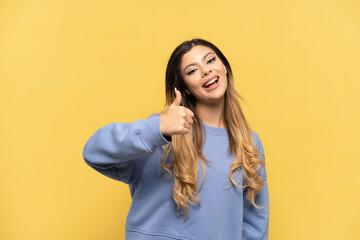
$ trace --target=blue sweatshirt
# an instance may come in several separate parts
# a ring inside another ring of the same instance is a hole
[[[189,215],[184,223],[184,215],[177,216],[176,209],[172,191],[174,182],[173,176],[164,173],[160,166],[160,157],[164,146],[171,143],[171,136],[163,136],[160,131],[160,115],[153,114],[146,119],[140,119],[130,123],[115,122],[102,127],[95,132],[86,143],[83,150],[83,157],[86,163],[101,174],[129,185],[132,202],[126,221],[126,240],[175,240],[261,240],[268,239],[269,218],[269,197],[265,165],[259,170],[259,174],[265,180],[261,191],[255,198],[257,206],[266,206],[262,209],[256,209],[246,198],[246,190],[230,184],[229,173],[232,155],[227,152],[229,145],[228,135],[225,128],[213,127],[202,123],[203,131],[206,136],[202,150],[205,156],[212,163],[206,163],[206,172],[203,185],[198,196],[201,201],[197,206],[189,205]],[[264,154],[263,146],[257,133],[252,130],[254,145]],[[242,170],[235,175],[235,181],[241,186],[245,180]],[[202,179],[202,168],[199,162],[198,187]],[[169,161],[172,161],[171,155]]]

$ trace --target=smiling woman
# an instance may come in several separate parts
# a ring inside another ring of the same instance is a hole
[[[183,69],[182,77],[186,86],[184,90],[187,94],[193,94],[197,101],[197,107],[201,108],[205,104],[215,104],[215,103],[223,105],[224,103],[224,95],[227,88],[227,71],[225,66],[216,54],[209,47],[201,45],[196,45],[182,57],[180,68]],[[187,64],[195,60],[195,63]]]
[[[169,60],[166,71],[166,102],[163,110],[144,119],[137,120],[132,123],[123,123],[115,122],[98,129],[85,144],[83,154],[86,163],[100,173],[129,185],[132,201],[126,222],[126,239],[160,240],[181,239],[209,239],[213,240],[234,239],[268,239],[269,217],[269,198],[264,151],[260,137],[248,125],[239,103],[240,94],[236,91],[230,64],[218,48],[211,43],[202,39],[192,39],[181,44],[174,50]]]

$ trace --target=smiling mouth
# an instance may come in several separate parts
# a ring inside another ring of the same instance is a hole
[[[218,77],[215,78],[207,83],[205,84],[208,84],[203,86],[204,88],[208,88],[213,85],[217,83],[218,81]],[[215,81],[213,80],[216,79]]]

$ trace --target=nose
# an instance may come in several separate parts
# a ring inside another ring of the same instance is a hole
[[[203,77],[210,74],[211,71],[208,66],[205,66],[203,69]]]

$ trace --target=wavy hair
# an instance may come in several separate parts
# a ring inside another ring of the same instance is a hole
[[[181,92],[182,100],[180,105],[189,108],[194,114],[193,122],[189,134],[179,135],[171,135],[172,140],[170,144],[164,146],[161,156],[161,168],[170,175],[174,174],[173,197],[176,204],[178,214],[186,213],[184,220],[185,221],[189,212],[189,204],[196,206],[195,202],[200,204],[200,199],[196,197],[200,190],[205,178],[206,166],[205,162],[212,162],[205,158],[202,152],[203,140],[207,137],[202,135],[202,128],[200,120],[196,111],[196,100],[193,95],[184,93],[186,88],[181,72],[180,67],[182,56],[189,51],[196,45],[203,45],[211,48],[226,67],[227,71],[228,85],[225,95],[224,118],[229,141],[229,151],[232,155],[233,160],[230,166],[229,178],[232,184],[240,188],[249,188],[246,197],[255,208],[263,208],[256,205],[255,201],[255,197],[260,191],[263,185],[263,179],[256,173],[265,162],[260,158],[260,154],[264,160],[264,155],[254,146],[251,130],[245,118],[238,99],[244,100],[235,88],[232,71],[229,62],[218,48],[211,43],[205,40],[196,38],[182,43],[174,50],[168,62],[166,70],[166,102],[163,110],[159,114],[166,112],[167,108],[172,104],[176,97],[174,90],[175,86]],[[239,186],[234,179],[234,173],[239,171],[243,169],[246,186]],[[199,159],[201,160],[202,170],[202,180],[199,189],[197,185]],[[173,161],[169,162],[169,154],[172,154]],[[180,209],[184,210],[179,213]]]

